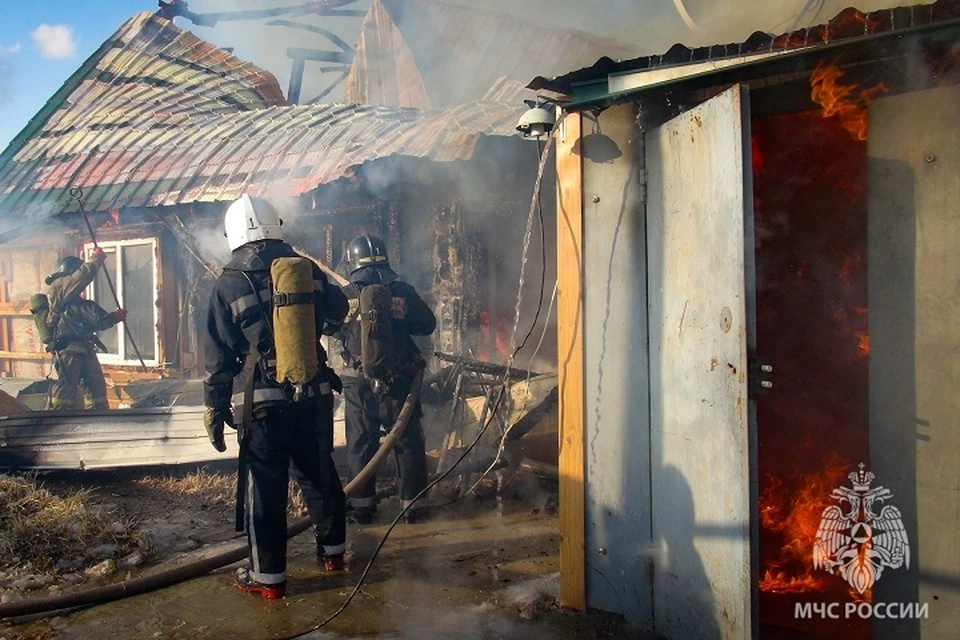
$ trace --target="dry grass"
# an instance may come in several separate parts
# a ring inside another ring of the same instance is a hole
[[[224,474],[212,472],[203,468],[181,476],[144,477],[134,482],[156,491],[182,497],[188,496],[198,498],[211,506],[216,505],[224,506],[233,504],[235,498],[236,482],[236,474]]]
[[[132,544],[132,523],[121,520],[95,507],[87,491],[77,490],[62,496],[55,495],[40,485],[34,476],[23,477],[0,475],[0,568],[18,567],[36,571],[47,571],[58,559],[82,555],[91,548],[106,544],[115,544],[122,547]]]
[[[212,506],[234,506],[236,490],[236,473],[212,473],[204,468],[181,476],[146,477],[136,482],[157,491],[177,496],[189,496],[198,498]],[[295,519],[306,513],[306,506],[296,483],[290,481],[288,491],[288,516]]]

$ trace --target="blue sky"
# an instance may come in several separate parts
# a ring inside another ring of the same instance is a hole
[[[3,18],[0,22],[0,148],[5,148],[9,142],[65,81],[127,18],[141,11],[156,11],[157,0],[97,0],[93,2],[81,0],[4,0]]]

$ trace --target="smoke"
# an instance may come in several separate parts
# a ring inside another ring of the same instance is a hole
[[[593,64],[600,55],[624,58],[664,53],[675,43],[696,46],[743,41],[755,31],[778,33],[825,22],[850,5],[849,0],[773,0],[764,4],[742,0],[606,0],[602,12],[592,3],[569,0],[383,0],[420,66],[433,106],[481,96],[493,79],[505,74],[524,83],[537,75],[553,76]],[[276,18],[219,22],[215,27],[199,27],[179,18],[178,23],[219,46],[233,48],[235,54],[274,73],[286,93],[292,66],[286,47],[341,51],[327,36],[317,32],[316,26],[330,31],[352,47],[359,39],[362,21],[361,17],[285,16],[281,19],[296,22],[314,30],[271,25]],[[541,52],[536,43],[518,42],[509,33],[524,25],[584,32],[610,41],[602,52],[572,46],[552,47],[547,36]],[[515,16],[517,23],[492,33],[486,20],[458,20],[456,34],[444,33],[443,23],[430,8],[438,3]],[[301,5],[293,0],[191,0],[190,9],[199,14]],[[334,63],[307,62],[300,102],[309,100],[335,83],[341,72]],[[512,68],[502,68],[503,51],[522,46],[539,53],[534,60],[515,62]],[[861,0],[856,7],[867,12],[891,6],[890,0]],[[342,83],[321,101],[338,102],[344,98]],[[366,12],[372,0],[360,0],[344,9]]]
[[[284,16],[251,20],[230,20],[218,22],[214,27],[197,26],[184,19],[178,19],[176,24],[190,30],[198,36],[224,48],[231,48],[236,56],[264,68],[276,77],[286,96],[292,68],[292,60],[287,55],[287,47],[332,51],[341,51],[328,37],[314,31],[269,24],[278,20],[292,21],[308,27],[317,26],[330,31],[350,45],[354,46],[359,35],[362,18],[352,17]],[[189,4],[191,12],[202,14],[254,10],[304,5],[306,1],[288,0],[192,0]],[[322,68],[338,67],[337,63],[323,63],[311,61],[306,65],[300,103],[307,102],[329,87],[340,75],[340,69],[322,72]],[[341,102],[343,97],[343,85],[326,97],[323,102]],[[348,5],[345,9],[367,11],[371,0],[361,0],[354,5]]]

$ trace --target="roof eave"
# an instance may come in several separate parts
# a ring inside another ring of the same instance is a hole
[[[778,73],[795,73],[812,69],[824,56],[842,49],[850,58],[863,59],[902,54],[910,47],[915,46],[918,38],[928,42],[960,37],[960,18],[947,22],[816,45],[803,48],[686,64],[681,66],[663,67],[639,71],[610,73],[601,78],[572,83],[570,87],[572,100],[564,106],[565,110],[572,111],[606,107],[646,93],[666,89],[689,90],[774,75]],[[729,60],[731,64],[719,64]]]

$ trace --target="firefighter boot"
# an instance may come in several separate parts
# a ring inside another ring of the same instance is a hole
[[[236,570],[235,579],[235,586],[240,590],[247,593],[258,594],[265,599],[277,599],[285,597],[285,581],[275,584],[264,584],[251,579],[249,568],[240,568]]]
[[[324,567],[327,572],[333,572],[342,571],[345,569],[344,556],[342,554],[338,555],[324,556]]]
[[[345,567],[343,553],[328,555],[324,552],[324,547],[315,531],[316,547],[316,557],[318,565],[324,567],[327,572],[343,571]]]

